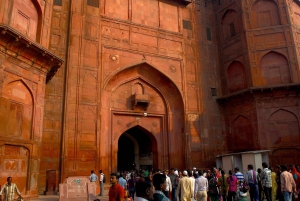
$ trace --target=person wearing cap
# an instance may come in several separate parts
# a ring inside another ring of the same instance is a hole
[[[176,193],[177,195],[180,199],[180,201],[192,201],[193,195],[192,183],[190,179],[187,176],[188,174],[186,170],[184,170],[183,173],[183,177],[179,180],[177,192]]]

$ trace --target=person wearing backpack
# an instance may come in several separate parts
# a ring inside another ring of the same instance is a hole
[[[104,188],[104,183],[106,182],[106,178],[103,172],[102,171],[102,170],[99,171],[100,175],[99,179],[100,187],[100,196],[103,196]]]

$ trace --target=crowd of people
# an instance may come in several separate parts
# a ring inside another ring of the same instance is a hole
[[[277,166],[275,172],[264,162],[261,168],[254,170],[253,165],[249,164],[244,174],[240,171],[238,167],[228,171],[228,175],[222,167],[209,170],[199,170],[195,168],[188,170],[181,171],[171,167],[170,173],[168,170],[159,170],[154,171],[142,170],[121,171],[110,175],[110,180],[111,186],[109,192],[109,201],[145,201],[149,200],[158,201],[213,201],[247,201],[247,195],[250,195],[250,201],[262,201],[266,199],[268,201],[298,201],[298,196],[300,192],[300,172],[297,166],[291,165],[289,169],[285,165]]]

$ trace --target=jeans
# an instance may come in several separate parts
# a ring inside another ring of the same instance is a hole
[[[177,187],[173,188],[172,189],[172,201],[177,201],[176,193]]]
[[[259,192],[258,185],[256,184],[249,183],[250,191],[250,201],[258,201],[259,199]]]
[[[219,194],[211,194],[210,196],[209,194],[210,201],[219,201]]]
[[[130,195],[132,198],[132,200],[134,200],[135,188],[129,188],[128,190]]]
[[[283,191],[284,200],[286,201],[290,201],[291,193],[287,191]]]
[[[267,201],[272,201],[272,195],[271,197],[272,187],[268,187],[264,186],[263,189],[264,187],[264,191]]]
[[[100,196],[103,196],[104,188],[104,186],[103,181],[100,181]]]
[[[237,192],[229,191],[228,194],[227,201],[237,201]]]

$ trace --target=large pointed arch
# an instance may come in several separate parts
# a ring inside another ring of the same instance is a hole
[[[184,156],[185,139],[183,134],[185,129],[184,112],[184,104],[181,92],[179,88],[170,78],[153,66],[146,62],[137,63],[119,68],[118,71],[109,76],[104,83],[101,98],[101,132],[100,141],[107,142],[106,146],[100,147],[100,155],[105,156],[110,155],[110,159],[106,161],[101,161],[102,165],[106,163],[108,171],[116,171],[117,163],[116,165],[118,149],[117,144],[120,135],[130,128],[137,126],[147,131],[157,142],[157,156],[158,160],[157,167],[164,168],[170,168],[170,166],[183,167],[182,159]],[[130,103],[131,93],[131,88],[134,83],[140,83],[145,87],[144,91],[149,97],[149,108],[143,110],[132,107],[128,107],[124,104]],[[105,153],[108,149],[110,153]]]

